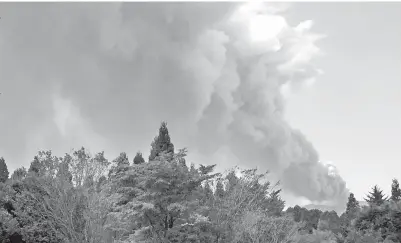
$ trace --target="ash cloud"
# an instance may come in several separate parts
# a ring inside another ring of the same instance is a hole
[[[10,139],[0,142],[4,153],[20,164],[27,164],[26,157],[20,156],[21,150],[32,155],[39,140],[42,147],[63,152],[83,140],[89,148],[110,150],[114,155],[122,150],[133,153],[138,149],[147,152],[152,137],[161,120],[167,120],[176,146],[186,146],[205,160],[196,162],[217,162],[214,158],[231,158],[243,165],[271,171],[275,178],[280,178],[285,190],[313,201],[343,202],[349,193],[341,176],[332,174],[329,167],[320,163],[317,152],[301,133],[292,129],[284,119],[285,97],[292,90],[312,83],[321,72],[313,63],[313,58],[321,53],[316,43],[322,36],[312,32],[312,20],[291,27],[280,13],[289,7],[283,4],[185,3],[173,3],[19,4],[1,3],[2,19],[0,26],[0,81],[9,105],[1,104],[4,116],[0,123],[1,127],[13,127],[17,129],[1,129],[1,135]],[[71,112],[54,112],[55,97],[67,104]],[[67,114],[79,114],[79,119],[65,118],[76,122],[72,127],[61,120]],[[228,159],[221,166],[234,166]]]

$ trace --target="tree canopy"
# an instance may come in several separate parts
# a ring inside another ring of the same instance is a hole
[[[137,152],[131,164],[126,152],[121,152],[111,163],[104,155],[103,151],[93,154],[83,147],[66,154],[62,157],[57,157],[50,151],[40,151],[33,157],[28,170],[23,167],[15,169],[10,178],[5,160],[0,158],[0,242],[83,243],[127,243],[131,242],[148,243],[190,242],[203,243],[217,242],[223,243],[280,242],[290,243],[327,242],[353,243],[358,242],[401,242],[401,206],[398,181],[394,179],[391,186],[392,194],[389,201],[378,186],[373,187],[367,198],[369,205],[361,208],[353,193],[349,194],[345,212],[339,216],[336,211],[323,211],[316,209],[309,209],[296,205],[285,210],[285,203],[281,196],[280,184],[268,181],[268,174],[254,169],[241,170],[235,167],[223,174],[214,171],[216,165],[191,163],[187,165],[185,158],[188,152],[185,148],[175,151],[164,121],[159,130],[159,134],[151,144],[151,155],[146,163],[141,153]]]

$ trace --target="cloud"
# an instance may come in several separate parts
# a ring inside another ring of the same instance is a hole
[[[271,170],[275,177],[281,179],[286,191],[316,201],[333,201],[347,194],[342,178],[329,176],[329,168],[318,162],[318,154],[301,133],[292,129],[284,120],[285,100],[293,88],[309,84],[321,73],[312,61],[321,51],[315,44],[322,36],[311,32],[312,22],[306,21],[294,27],[290,26],[281,14],[289,6],[262,4],[241,5],[232,3],[140,3],[54,4],[2,4],[2,20],[0,28],[0,76],[3,92],[8,95],[7,103],[0,106],[8,118],[1,120],[2,135],[9,140],[0,142],[8,157],[18,160],[17,153],[30,151],[38,140],[46,146],[60,150],[77,144],[81,141],[96,149],[104,147],[112,156],[121,151],[134,152],[147,150],[161,120],[167,120],[175,147],[187,146],[194,157],[202,158],[201,163],[215,162],[230,166],[230,162]]]
[[[84,119],[81,115],[80,110],[75,106],[71,100],[67,99],[61,97],[55,93],[52,100],[53,106],[53,120],[63,140],[63,142],[70,145],[71,149],[76,148],[83,146],[89,148],[93,151],[101,151],[107,149],[105,145],[106,143],[105,139],[99,134],[93,131],[90,125]],[[67,152],[65,151],[59,151],[62,152]]]

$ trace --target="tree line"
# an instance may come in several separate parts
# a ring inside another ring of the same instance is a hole
[[[365,199],[368,205],[361,207],[351,192],[346,207],[346,211],[339,216],[335,211],[309,210],[301,206],[290,207],[285,210],[285,203],[280,196],[281,190],[278,183],[273,183],[267,180],[267,173],[262,173],[254,169],[241,171],[241,176],[233,169],[224,174],[214,172],[215,165],[200,165],[188,164],[185,159],[188,150],[182,149],[176,150],[170,138],[166,122],[162,122],[157,136],[152,140],[149,158],[146,162],[141,152],[137,152],[131,163],[126,153],[122,152],[115,160],[109,161],[102,151],[92,155],[83,147],[61,157],[54,156],[51,151],[39,151],[30,164],[28,169],[22,167],[17,169],[10,175],[4,158],[0,157],[0,242],[81,243],[156,243],[173,242],[214,243],[266,243],[339,242],[348,243],[361,242],[401,242],[401,190],[397,180],[393,179],[391,187],[391,196],[387,198],[378,186],[374,186]]]

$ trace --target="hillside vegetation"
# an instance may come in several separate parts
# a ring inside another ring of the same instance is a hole
[[[35,156],[28,169],[20,168],[9,174],[5,159],[0,158],[0,242],[87,243],[126,243],[130,242],[145,243],[189,242],[198,243],[246,243],[357,242],[401,242],[401,191],[397,179],[392,180],[392,192],[388,199],[376,185],[366,197],[369,206],[360,207],[353,193],[349,195],[346,211],[340,216],[334,211],[323,211],[316,209],[307,209],[299,206],[291,207],[284,211],[285,203],[281,198],[279,185],[267,181],[266,174],[255,170],[243,170],[240,177],[233,171],[224,175],[214,172],[215,165],[188,165],[185,159],[187,153],[186,149],[175,150],[164,121],[160,127],[158,136],[152,141],[150,155],[147,162],[139,151],[131,162],[124,151],[112,161],[107,160],[102,152],[91,155],[84,147],[62,157],[57,157],[50,151],[41,151]]]

